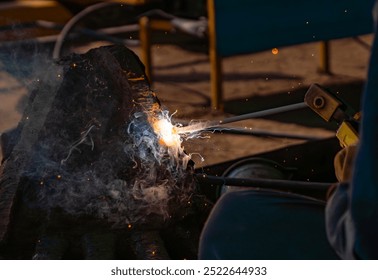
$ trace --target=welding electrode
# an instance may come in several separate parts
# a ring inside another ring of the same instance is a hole
[[[279,107],[264,110],[245,114],[237,116],[226,118],[222,120],[216,121],[210,123],[210,127],[213,126],[217,126],[231,123],[249,119],[256,118],[264,117],[273,115],[283,113],[300,109],[306,108],[308,106],[303,102],[299,102],[301,103],[297,103]]]
[[[308,106],[303,102],[299,102],[301,103],[297,103],[279,107],[264,110],[231,117],[220,120],[212,121],[202,126],[199,125],[196,127],[190,125],[190,124],[183,122],[179,122],[184,124],[185,126],[179,128],[178,131],[180,134],[185,133],[190,133],[207,130],[210,130],[214,128],[217,128],[222,125],[250,119],[255,118],[259,118],[273,115],[288,112],[305,108]],[[196,123],[198,124],[202,121],[192,121],[192,123]]]

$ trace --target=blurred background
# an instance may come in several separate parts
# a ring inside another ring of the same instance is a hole
[[[175,122],[195,120],[214,120],[300,102],[311,84],[318,83],[344,98],[357,111],[360,105],[360,98],[365,80],[372,37],[369,33],[351,37],[337,38],[328,41],[328,69],[319,69],[319,63],[324,57],[318,42],[301,42],[286,46],[274,44],[262,50],[222,57],[223,98],[222,109],[214,110],[211,93],[211,74],[214,69],[210,63],[211,35],[208,28],[209,8],[207,1],[171,0],[133,0],[111,1],[71,0],[49,1],[24,0],[20,1],[0,1],[0,133],[16,126],[21,116],[24,104],[35,82],[43,78],[44,64],[72,52],[81,53],[102,45],[121,43],[131,48],[148,66],[152,87],[163,105],[172,113]],[[325,138],[333,136],[337,126],[325,122],[308,108],[288,113],[239,122],[232,125],[240,128],[246,128],[253,132],[266,132],[253,136],[212,133],[204,134],[202,138],[191,139],[183,143],[186,150],[192,154],[197,167],[272,150],[306,141],[289,137],[274,137],[268,133],[278,133]],[[141,32],[141,21],[142,17],[152,19],[147,37]],[[232,18],[222,18],[225,26],[231,25]],[[147,38],[150,58],[143,50]],[[236,45],[244,45],[244,40],[230,42]],[[250,28],[261,28],[252,23]],[[273,32],[269,37],[279,35]],[[275,9],[274,2],[269,8]],[[351,12],[346,7],[344,13]],[[303,25],[312,23],[305,21]]]

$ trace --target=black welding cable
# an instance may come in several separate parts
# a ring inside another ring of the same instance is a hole
[[[131,25],[126,25],[114,27],[103,28],[95,30],[87,28],[83,28],[81,27],[74,30],[78,32],[77,33],[88,36],[93,37],[99,40],[103,40],[111,42],[117,44],[133,44],[135,45],[140,43],[137,40],[121,39],[111,36],[112,35],[118,33],[129,32],[133,32],[138,31],[139,27],[136,23]],[[36,26],[48,29],[62,30],[64,27],[63,25],[54,23],[49,21],[37,20],[35,23]]]
[[[199,183],[205,183],[211,185],[216,185],[220,186],[224,185],[235,186],[262,188],[267,189],[299,191],[313,191],[326,192],[333,183],[314,182],[298,181],[286,180],[255,178],[243,178],[221,177],[204,174],[196,174],[196,178]]]
[[[74,39],[82,35],[88,36],[100,40],[108,41],[115,44],[122,44],[126,45],[133,46],[139,45],[139,40],[131,39],[122,39],[112,36],[113,35],[118,33],[133,32],[138,31],[139,27],[137,24],[126,25],[120,26],[103,28],[94,30],[87,28],[75,28],[75,33],[66,34],[68,35],[64,38]],[[41,20],[37,20],[37,21],[20,24],[15,27],[8,26],[0,27],[0,32],[1,30],[5,31],[12,30],[19,28],[35,28],[37,27],[55,30],[61,30],[65,27],[63,25],[52,22]],[[34,39],[25,39],[14,41],[1,42],[0,46],[9,47],[13,46],[15,44],[26,43],[24,44],[37,42],[38,43],[47,43],[58,42],[59,36],[57,35],[50,35],[48,36],[38,37]],[[60,49],[59,54],[62,53]]]
[[[58,37],[53,51],[53,59],[54,59],[58,60],[60,57],[63,45],[66,38],[71,31],[76,25],[77,23],[87,16],[94,12],[104,8],[106,7],[115,6],[121,6],[121,4],[116,2],[101,2],[87,7],[77,14],[70,19],[64,27]]]

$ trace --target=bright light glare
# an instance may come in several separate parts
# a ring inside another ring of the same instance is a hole
[[[174,146],[180,147],[181,143],[181,140],[179,135],[176,130],[176,127],[172,125],[172,123],[168,120],[163,118],[163,119],[158,120],[153,123],[153,127],[155,132],[158,136],[162,144],[164,144],[169,147]]]

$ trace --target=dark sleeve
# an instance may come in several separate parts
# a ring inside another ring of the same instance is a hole
[[[360,144],[355,161],[353,177],[350,186],[343,185],[336,191],[331,199],[328,203],[326,211],[326,226],[329,241],[339,255],[343,258],[349,259],[353,258],[364,259],[378,259],[378,39],[377,30],[378,0],[377,0],[373,10],[376,33],[374,39],[371,54],[367,82],[365,87],[362,105],[362,118],[360,134]]]

